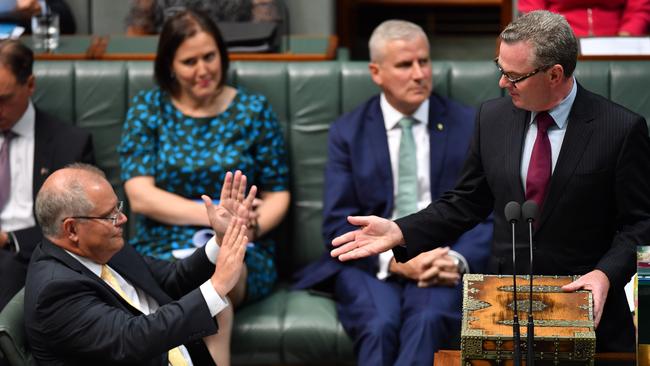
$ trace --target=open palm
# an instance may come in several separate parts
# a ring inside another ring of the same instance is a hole
[[[223,236],[230,223],[233,218],[241,218],[243,225],[248,226],[250,220],[253,215],[253,203],[257,190],[256,186],[252,186],[247,196],[245,194],[247,183],[247,178],[239,170],[234,173],[229,172],[226,174],[221,192],[220,201],[218,205],[214,205],[211,198],[204,194],[202,198],[205,204],[210,224],[213,229],[220,238]]]

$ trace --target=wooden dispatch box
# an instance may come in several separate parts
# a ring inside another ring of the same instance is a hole
[[[591,291],[563,292],[560,287],[573,281],[578,277],[560,276],[533,276],[533,300],[534,340],[536,366],[555,365],[593,365],[596,344],[593,317],[593,303]],[[463,314],[461,336],[461,366],[503,366],[512,365],[513,347],[513,326],[514,304],[513,279],[511,275],[492,275],[468,274],[464,276],[463,305]],[[527,323],[529,304],[529,276],[517,276],[518,313],[520,326],[522,365],[525,365],[527,350]]]

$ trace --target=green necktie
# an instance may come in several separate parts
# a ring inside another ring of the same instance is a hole
[[[402,217],[408,215],[417,211],[417,191],[418,191],[416,150],[412,127],[415,121],[407,116],[398,121],[402,131],[399,150],[398,179],[398,184],[397,195],[395,201],[397,217]]]

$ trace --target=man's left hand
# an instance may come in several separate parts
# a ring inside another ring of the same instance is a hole
[[[595,327],[597,327],[600,321],[610,285],[609,280],[605,273],[600,270],[596,269],[582,276],[575,281],[562,287],[562,290],[569,292],[575,291],[580,289],[589,290],[592,292],[594,304],[594,319]]]
[[[248,226],[250,220],[253,212],[253,203],[257,190],[256,186],[252,186],[247,196],[245,196],[245,192],[247,183],[246,176],[241,173],[241,171],[236,171],[234,175],[230,172],[226,173],[221,193],[219,205],[213,205],[211,198],[205,195],[202,196],[208,215],[210,225],[217,235],[219,244],[227,228],[233,218],[237,218],[241,219],[244,225]]]

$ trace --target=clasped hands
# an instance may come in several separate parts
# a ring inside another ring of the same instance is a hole
[[[457,264],[449,254],[449,247],[440,247],[420,254],[405,263],[396,262],[394,258],[392,259],[389,267],[389,271],[400,276],[416,282],[418,287],[445,286],[454,286],[459,283],[461,276],[458,270]]]

